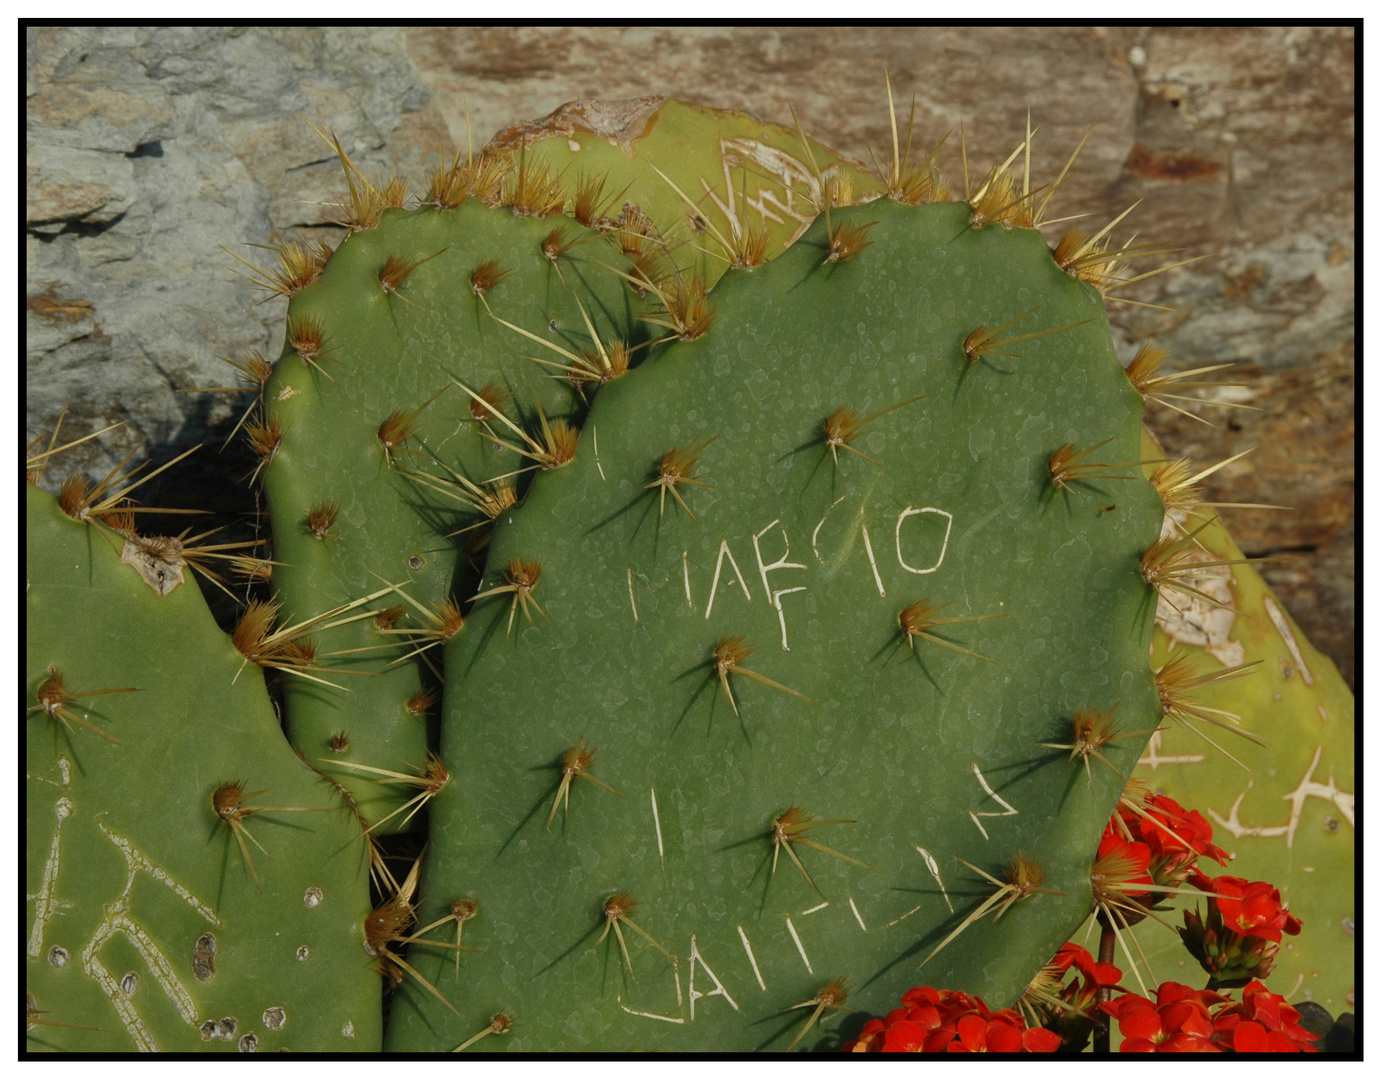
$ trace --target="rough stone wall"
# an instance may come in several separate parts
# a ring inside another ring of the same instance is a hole
[[[214,451],[238,418],[237,397],[182,392],[234,381],[218,359],[254,347],[276,356],[282,338],[282,300],[262,303],[218,244],[252,257],[252,245],[331,226],[331,202],[343,194],[338,165],[307,123],[334,130],[362,167],[421,175],[439,151],[466,144],[466,104],[476,147],[507,122],[542,115],[569,99],[658,93],[789,121],[789,102],[812,133],[860,161],[889,144],[882,70],[889,70],[903,111],[916,93],[917,146],[955,129],[942,161],[958,183],[958,124],[963,119],[971,168],[982,173],[1021,140],[1028,108],[1038,128],[1033,175],[1052,180],[1090,123],[1098,122],[1057,204],[1099,226],[1132,203],[1139,240],[1217,256],[1136,285],[1130,297],[1176,311],[1128,305],[1114,312],[1115,332],[1127,356],[1148,336],[1175,350],[1173,362],[1187,367],[1233,359],[1249,391],[1221,390],[1264,411],[1236,413],[1221,431],[1158,408],[1150,421],[1169,447],[1210,463],[1254,444],[1258,450],[1208,483],[1211,499],[1292,504],[1295,514],[1224,510],[1232,532],[1249,554],[1295,553],[1264,571],[1315,642],[1353,679],[1354,35],[1348,28],[950,29],[586,29],[257,29],[29,28],[27,44],[28,429],[48,430],[65,402],[73,437],[123,418],[125,430],[81,448],[71,462],[99,475],[143,439],[157,462],[200,440],[210,443],[178,490],[156,496],[248,514],[252,497],[221,478],[243,471],[234,450]]]

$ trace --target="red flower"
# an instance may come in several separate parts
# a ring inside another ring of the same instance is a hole
[[[902,997],[903,1008],[892,1010],[884,1020],[871,1020],[866,1023],[858,1039],[843,1048],[855,1052],[923,1052],[1054,1052],[1060,1045],[1060,1036],[1040,1028],[1026,1028],[1019,1014],[1009,1008],[992,1013],[982,999],[957,991],[937,990],[931,987],[916,987]]]
[[[1252,981],[1244,989],[1242,1003],[1222,1008],[1214,1018],[1216,1043],[1240,1053],[1272,1053],[1319,1052],[1311,1043],[1319,1038],[1299,1024],[1299,1012],[1289,1005],[1281,995],[1268,992],[1260,981]]]
[[[1199,811],[1183,809],[1174,799],[1164,795],[1149,795],[1143,803],[1147,816],[1139,819],[1138,828],[1144,841],[1152,848],[1153,857],[1158,859],[1185,853],[1213,858],[1221,865],[1227,864],[1227,853],[1212,843],[1213,828]]]
[[[1085,991],[1091,996],[1099,989],[1116,987],[1121,979],[1121,970],[1113,964],[1096,962],[1090,952],[1085,948],[1072,942],[1067,942],[1057,953],[1052,962],[1052,967],[1065,972],[1073,965],[1083,978]]]
[[[1023,1049],[1022,1027],[1020,1021],[1013,1023],[997,1018],[987,1020],[978,1014],[969,1014],[960,1018],[956,1026],[956,1039],[945,1046],[948,1053],[976,1053],[980,1052],[1015,1053]]]
[[[1216,894],[1203,917],[1196,911],[1184,911],[1185,927],[1180,930],[1182,940],[1211,978],[1211,987],[1243,986],[1251,979],[1265,978],[1273,969],[1282,933],[1295,935],[1301,931],[1301,922],[1281,905],[1279,890],[1265,882],[1248,882],[1241,877],[1223,876],[1210,880],[1197,873],[1191,876],[1195,886]]]
[[[1115,889],[1123,898],[1144,896],[1152,890],[1153,882],[1148,871],[1152,851],[1146,843],[1127,840],[1109,825],[1101,838],[1098,850],[1098,860],[1106,860],[1104,874],[1108,886]]]
[[[880,1052],[884,1041],[885,1026],[884,1021],[877,1019],[870,1019],[864,1026],[858,1039],[844,1046],[843,1051],[848,1052],[862,1053],[869,1052]]]
[[[1207,1007],[1228,1000],[1210,991],[1196,991],[1179,983],[1167,982],[1159,986],[1156,1004],[1138,995],[1129,993],[1099,1007],[1117,1019],[1123,1040],[1120,1051],[1124,1053],[1156,1053],[1219,1052],[1221,1048],[1213,1042],[1214,1026]]]
[[[1299,934],[1302,924],[1282,906],[1279,890],[1266,882],[1249,882],[1240,877],[1223,876],[1213,880],[1211,891],[1222,894],[1215,901],[1226,923],[1242,936],[1260,938],[1280,943],[1282,932],[1293,935]]]

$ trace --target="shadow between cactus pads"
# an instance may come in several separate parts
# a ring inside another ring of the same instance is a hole
[[[429,924],[462,896],[480,900],[460,965],[441,950],[414,946],[409,957],[466,1015],[464,1023],[406,982],[395,999],[386,1043],[395,1050],[454,1048],[499,1010],[515,1018],[503,1047],[513,1050],[787,1050],[831,981],[847,979],[846,1007],[883,1014],[913,981],[982,993],[994,1007],[1009,1005],[1090,910],[1089,865],[1124,781],[1096,760],[1091,777],[1062,749],[1077,709],[1112,710],[1124,733],[1154,728],[1160,713],[1147,657],[1156,603],[1137,562],[1160,531],[1162,504],[1136,467],[1142,401],[1116,361],[1099,293],[1059,269],[1038,232],[970,227],[967,204],[911,206],[882,202],[832,213],[768,266],[727,274],[711,295],[717,320],[701,339],[674,343],[597,396],[572,464],[537,477],[524,504],[497,522],[482,591],[464,632],[448,643],[441,753],[455,780],[434,801],[419,921]],[[971,926],[917,971],[918,966],[996,887],[961,861],[999,879],[1019,851],[1040,863],[1046,888]],[[1054,486],[1049,458],[1066,443],[1100,464]],[[848,1012],[831,1008],[796,1048],[826,1045],[852,1029]],[[830,225],[866,229],[867,246],[830,262]],[[1110,742],[1103,754],[1126,775],[1145,738]],[[941,609],[930,626],[913,611],[909,638],[898,614],[922,599]]]

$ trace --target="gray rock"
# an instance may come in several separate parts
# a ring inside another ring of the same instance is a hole
[[[335,130],[366,168],[409,113],[423,108],[431,96],[404,52],[399,31],[283,28],[30,28],[27,37],[27,420],[30,436],[49,429],[66,406],[65,439],[124,419],[125,429],[78,448],[44,476],[50,487],[71,467],[99,477],[142,441],[162,460],[197,442],[222,438],[242,412],[243,395],[185,393],[198,387],[232,385],[235,373],[216,357],[236,357],[253,347],[273,356],[282,337],[283,302],[261,303],[221,245],[254,259],[253,244],[281,239],[296,226],[327,227],[334,216],[326,204],[341,197],[339,166],[307,124]],[[250,494],[226,492],[228,503],[248,504]],[[212,473],[223,474],[238,471],[222,462]]]

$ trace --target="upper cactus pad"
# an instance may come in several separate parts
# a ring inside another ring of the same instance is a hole
[[[1137,560],[1157,534],[1161,504],[1135,468],[1142,403],[1115,359],[1098,293],[1059,269],[1037,232],[970,227],[970,206],[879,203],[833,214],[765,268],[729,274],[711,294],[716,323],[700,340],[674,344],[596,399],[571,467],[538,477],[521,509],[506,515],[493,536],[483,599],[448,650],[442,754],[457,781],[435,800],[422,917],[429,922],[455,897],[478,896],[482,912],[456,984],[449,957],[410,954],[474,1021],[500,1009],[517,1016],[507,1045],[515,1049],[786,1049],[814,1011],[829,1030],[849,1008],[887,1011],[902,981],[987,897],[1003,918],[975,924],[926,964],[926,979],[1010,1002],[1090,910],[1088,868],[1123,781],[1096,761],[1092,778],[1061,749],[1078,709],[1112,710],[1125,733],[1155,726],[1159,711],[1146,657],[1155,605]],[[412,991],[395,1003],[388,1041],[395,1049],[454,1047],[470,1031]],[[1126,773],[1142,740],[1108,743],[1102,753]]]

